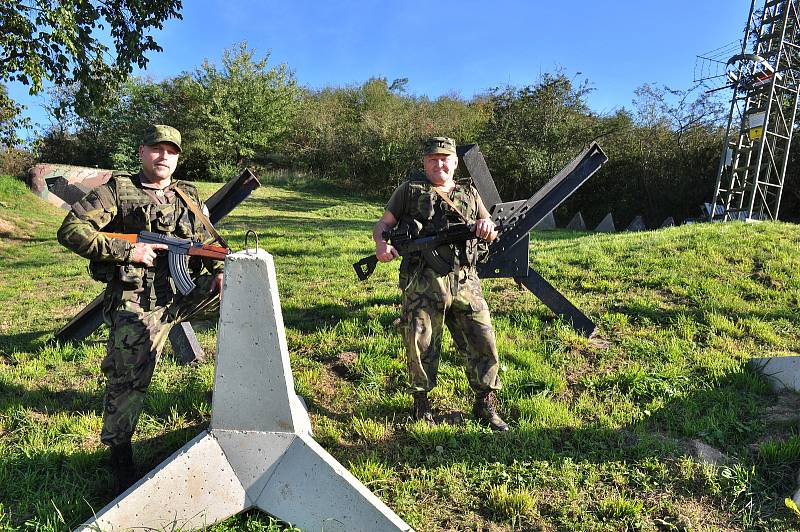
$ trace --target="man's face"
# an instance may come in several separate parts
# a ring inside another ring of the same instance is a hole
[[[458,159],[456,155],[436,154],[430,154],[423,157],[424,170],[430,182],[436,185],[442,185],[452,180],[458,164]]]
[[[149,179],[156,182],[170,179],[176,168],[179,156],[178,148],[170,142],[162,142],[151,146],[145,145],[140,145],[139,150],[140,157],[144,174]]]

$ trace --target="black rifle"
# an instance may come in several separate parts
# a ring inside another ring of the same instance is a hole
[[[477,238],[474,232],[474,224],[456,223],[432,235],[413,238],[408,230],[397,228],[383,232],[383,238],[393,246],[401,256],[433,250],[443,245],[465,242]],[[373,254],[364,258],[353,264],[356,274],[361,281],[366,280],[374,271],[378,262],[377,256]]]

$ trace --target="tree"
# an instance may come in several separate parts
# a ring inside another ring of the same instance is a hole
[[[252,162],[267,162],[287,133],[299,103],[299,92],[292,71],[284,64],[268,67],[269,52],[259,60],[245,42],[224,51],[221,68],[207,61],[192,75],[184,75],[176,80],[177,91],[187,114],[183,117],[188,156],[195,156],[209,160],[209,169],[220,178],[231,177],[226,175]]]
[[[29,123],[29,119],[21,117],[22,107],[14,102],[9,96],[5,85],[0,82],[0,144],[4,145],[8,148],[15,146],[20,140],[17,135],[17,128],[26,127]]]
[[[0,82],[17,81],[29,87],[30,94],[40,94],[46,80],[58,86],[76,85],[74,104],[79,114],[103,102],[132,71],[134,65],[144,69],[148,61],[146,52],[163,50],[147,32],[153,28],[161,29],[164,21],[174,17],[180,19],[181,0],[76,0],[68,2],[48,0],[0,0]],[[113,53],[103,41],[109,38],[113,43]]]
[[[570,78],[560,72],[554,74],[544,73],[537,84],[520,88],[510,87],[493,89],[485,97],[491,108],[492,115],[480,137],[481,149],[486,155],[493,173],[503,180],[499,185],[501,194],[508,197],[520,197],[528,195],[546,182],[590,140],[596,135],[596,122],[584,99],[591,89],[587,81],[575,86]]]

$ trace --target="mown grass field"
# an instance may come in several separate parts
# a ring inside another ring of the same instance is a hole
[[[513,427],[509,434],[495,434],[475,424],[469,415],[472,398],[462,364],[449,339],[433,400],[437,412],[463,422],[430,427],[410,420],[401,340],[393,323],[400,313],[396,263],[381,266],[368,282],[359,284],[349,264],[373,251],[369,234],[382,206],[322,185],[264,185],[220,226],[234,249],[241,249],[247,228],[259,233],[261,246],[274,255],[297,391],[307,399],[316,439],[417,530],[797,530],[800,520],[783,503],[793,491],[800,461],[799,400],[791,393],[772,394],[765,379],[747,368],[750,357],[800,353],[800,229],[782,223],[693,225],[650,232],[609,235],[558,231],[534,234],[531,264],[599,324],[599,339],[590,342],[559,322],[529,293],[506,280],[483,283],[493,313],[502,360],[502,413]],[[51,336],[100,291],[101,286],[88,278],[85,261],[61,248],[53,236],[64,214],[35,197],[17,179],[0,179],[0,530],[67,530],[79,524],[112,499],[112,480],[106,468],[107,452],[99,442],[104,382],[98,366],[104,353],[104,330],[77,345],[55,345]],[[157,370],[133,446],[142,475],[196,434],[209,422],[213,361],[194,367],[177,365],[166,353]],[[216,531],[282,530],[286,525],[252,512],[211,528]],[[688,449],[694,439],[720,450],[728,459],[719,465],[705,464]],[[214,327],[199,332],[206,351],[215,350]],[[206,196],[216,188],[212,184],[201,186]]]

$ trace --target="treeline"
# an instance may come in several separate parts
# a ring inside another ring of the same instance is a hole
[[[420,141],[433,134],[455,137],[459,143],[479,143],[503,198],[518,199],[530,196],[591,140],[598,140],[611,161],[556,214],[564,218],[581,209],[588,224],[596,224],[606,212],[613,212],[619,226],[640,214],[652,225],[671,215],[680,220],[699,215],[698,205],[711,199],[722,140],[724,106],[701,93],[672,91],[643,84],[630,108],[604,116],[591,111],[586,102],[590,82],[579,82],[560,72],[545,74],[532,86],[494,88],[468,100],[454,94],[433,99],[406,93],[407,80],[371,79],[360,85],[315,90],[301,87],[287,65],[269,65],[269,56],[259,57],[243,43],[225,52],[220,66],[206,62],[195,70],[158,82],[135,78],[123,85],[114,101],[83,116],[67,113],[74,95],[68,88],[51,93],[53,125],[37,142],[37,156],[42,161],[117,168],[137,168],[137,144],[147,123],[170,123],[182,131],[185,146],[178,176],[194,180],[225,180],[245,166],[315,175],[349,188],[384,196],[420,162]]]

